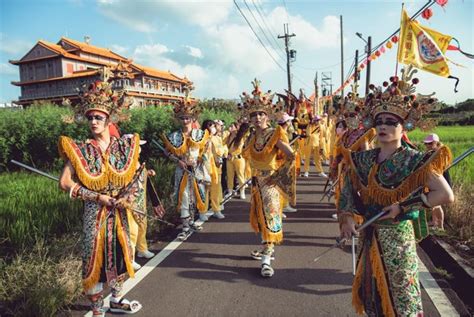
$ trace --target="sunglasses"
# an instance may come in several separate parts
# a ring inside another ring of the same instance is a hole
[[[87,115],[86,117],[88,121],[91,121],[95,119],[97,121],[105,121],[106,119],[106,117],[98,115]]]
[[[384,121],[380,119],[377,119],[375,122],[375,126],[379,126],[384,125],[396,127],[400,124],[400,122],[395,120],[388,120]]]

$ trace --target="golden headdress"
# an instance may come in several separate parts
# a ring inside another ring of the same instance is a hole
[[[175,103],[174,109],[174,114],[176,118],[189,117],[197,118],[200,113],[200,108],[198,105],[198,100],[190,96],[190,92],[194,86],[190,85],[184,88],[185,96],[183,99]]]
[[[282,111],[284,106],[284,102],[280,99],[275,105],[273,102],[274,93],[271,93],[271,90],[268,90],[265,94],[260,88],[261,81],[260,81],[255,78],[252,82],[254,89],[251,94],[251,95],[245,92],[244,91],[240,97],[241,99],[241,104],[239,107],[243,117],[250,117],[250,114],[256,112],[265,112],[269,117],[273,118],[276,113]]]
[[[372,110],[372,118],[375,118],[378,114],[385,113],[393,114],[402,119],[405,129],[409,131],[419,127],[422,129],[428,129],[434,126],[434,121],[427,119],[423,119],[423,115],[431,111],[435,110],[438,104],[436,98],[433,98],[434,92],[428,95],[415,94],[416,86],[419,82],[418,78],[412,78],[417,71],[410,66],[402,70],[402,79],[395,76],[390,77],[391,84],[384,82],[382,86],[387,88],[382,93],[382,88],[371,85],[368,87],[374,92],[367,97],[367,103]]]
[[[73,107],[74,117],[69,116],[62,119],[69,124],[74,121],[79,122],[83,121],[88,112],[95,110],[100,111],[108,115],[110,120],[115,123],[126,120],[130,117],[122,112],[130,107],[130,103],[123,90],[113,90],[114,80],[118,78],[132,78],[129,67],[120,63],[113,68],[104,67],[99,70],[100,79],[93,82],[88,85],[84,84],[79,92],[79,103]],[[70,101],[65,99],[62,105],[71,105]]]

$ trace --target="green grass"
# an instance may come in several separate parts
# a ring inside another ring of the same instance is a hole
[[[431,133],[436,133],[440,138],[441,142],[449,147],[453,153],[454,159],[470,148],[474,146],[474,126],[440,126],[431,131],[427,132],[418,130],[411,131],[408,135],[411,141],[418,145],[420,149],[425,149],[423,141],[426,136]],[[450,173],[454,185],[468,185],[470,188],[474,183],[474,154],[471,154],[470,156],[464,159],[461,163],[450,169],[449,173]]]
[[[81,203],[77,201],[71,201],[67,194],[60,191],[57,182],[25,172],[19,173],[0,173],[0,240],[3,247],[19,248],[39,239],[47,239],[54,236],[77,230],[81,220]]]

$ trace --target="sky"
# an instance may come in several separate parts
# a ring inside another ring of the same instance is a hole
[[[63,36],[82,41],[86,35],[91,38],[91,44],[109,49],[138,63],[187,77],[194,82],[195,90],[192,95],[201,98],[238,98],[242,91],[252,91],[251,81],[255,78],[261,80],[262,89],[282,92],[287,88],[286,59],[283,40],[276,37],[284,34],[284,23],[288,24],[290,34],[295,34],[290,41],[290,48],[296,50],[296,60],[291,64],[292,90],[296,95],[301,87],[308,97],[314,90],[314,79],[317,71],[320,83],[323,74],[331,76],[334,91],[341,84],[341,69],[340,16],[343,15],[344,78],[353,63],[356,48],[363,55],[365,43],[354,33],[359,32],[365,38],[372,36],[373,46],[382,42],[400,26],[401,1],[377,0],[235,0],[219,0],[209,1],[185,0],[0,0],[0,103],[17,100],[21,90],[10,82],[19,80],[18,67],[7,61],[21,59],[40,39],[55,43]],[[454,81],[421,71],[416,75],[420,80],[417,91],[424,94],[435,92],[438,100],[452,104],[474,97],[474,62],[458,52],[448,51],[447,57],[460,66],[450,64],[451,74],[459,78],[458,93],[454,93]],[[443,8],[437,4],[432,6],[433,16],[428,20],[417,18],[421,24],[457,38],[463,51],[474,53],[473,0],[450,0]],[[379,85],[395,73],[396,47],[372,62],[371,83]],[[411,16],[428,1],[405,1],[405,7]],[[365,92],[365,70],[361,73],[360,92]],[[252,26],[252,30],[240,12],[239,8]],[[258,34],[261,44],[253,32]]]

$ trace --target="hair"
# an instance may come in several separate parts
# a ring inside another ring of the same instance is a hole
[[[229,144],[229,148],[230,147],[235,144],[239,144],[248,130],[249,130],[250,124],[246,123],[242,123],[239,128],[235,137]]]
[[[202,124],[202,130],[208,129],[213,125],[215,125],[215,122],[212,120],[204,120],[204,122]]]
[[[336,128],[339,127],[340,124],[342,124],[343,128],[346,129],[347,127],[347,123],[344,121],[339,121],[338,123],[337,121]]]

